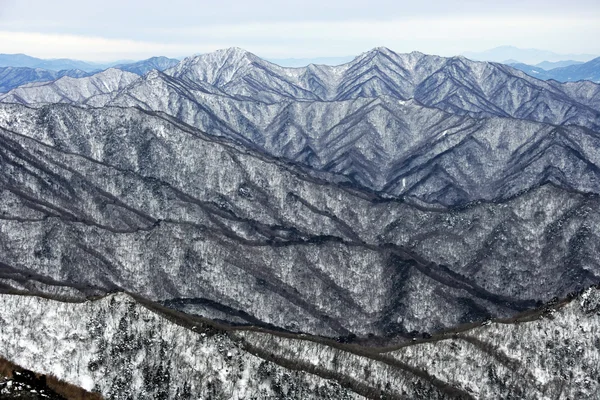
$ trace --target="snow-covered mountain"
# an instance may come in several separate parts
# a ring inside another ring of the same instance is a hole
[[[101,106],[108,102],[116,91],[123,89],[139,78],[137,74],[120,70],[113,68],[82,78],[74,78],[65,76],[55,81],[30,83],[14,89],[0,96],[0,101],[13,103],[30,104],[74,103]]]
[[[366,344],[397,345],[415,332],[435,332],[496,317],[508,318],[600,282],[600,85],[588,81],[563,83],[536,79],[505,65],[376,48],[341,66],[311,65],[304,68],[283,68],[236,47],[186,59],[162,72],[154,69],[143,76],[114,68],[83,78],[63,77],[52,82],[23,84],[0,97],[0,290],[79,301],[117,291],[130,293],[145,306],[122,294],[78,305],[26,297],[1,297],[10,303],[0,309],[0,340],[11,340],[13,361],[33,370],[31,354],[50,357],[40,373],[56,367],[57,375],[73,383],[98,390],[110,398],[174,398],[178,396],[218,398],[345,398],[451,398],[595,398],[593,334],[596,330],[595,290],[527,325],[485,325],[462,337],[375,352]],[[205,343],[186,324],[188,317],[220,329]],[[45,329],[28,331],[10,315],[21,315]],[[42,313],[19,313],[19,307],[46,310]],[[57,314],[63,329],[50,330]],[[574,350],[562,351],[565,339]],[[55,356],[43,346],[57,347]],[[11,337],[29,337],[20,344]]]
[[[146,303],[139,303],[129,296],[120,294],[78,304],[24,296],[0,295],[0,345],[9,360],[42,373],[50,373],[66,381],[100,393],[107,399],[226,399],[363,399],[402,399],[406,398],[449,399],[519,399],[563,398],[594,399],[600,395],[598,360],[600,354],[598,347],[600,296],[597,289],[589,289],[570,302],[555,304],[520,320],[488,322],[481,326],[387,348],[357,346],[306,336],[256,330],[225,330],[213,323],[169,312]]]
[[[468,114],[474,116],[495,116],[519,118],[559,124],[572,123],[573,114],[581,111],[581,103],[596,110],[600,107],[598,97],[600,85],[590,86],[582,97],[562,85],[540,81],[502,64],[471,61],[462,57],[447,58],[425,55],[421,53],[399,54],[385,48],[377,48],[361,55],[349,63],[338,66],[311,65],[304,68],[284,68],[267,62],[237,47],[224,50],[186,59],[165,73],[186,83],[207,83],[236,98],[270,103],[289,100],[308,101],[333,101],[388,96],[401,100],[414,99],[422,104],[458,114]],[[592,117],[590,121],[576,121],[582,124],[598,124]],[[566,111],[573,106],[579,110]]]

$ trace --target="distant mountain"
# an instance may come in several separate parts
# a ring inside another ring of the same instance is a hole
[[[525,73],[533,77],[540,79],[546,79],[547,74],[547,70],[544,69],[540,67],[528,65],[529,64],[517,63],[508,63],[508,65]]]
[[[541,68],[523,64],[511,64],[511,66],[539,79],[548,80],[555,80],[559,82],[566,82],[589,81],[600,83],[600,57],[587,62],[570,65],[566,67],[556,68],[546,71]]]
[[[267,58],[266,60],[280,66],[287,67],[303,67],[307,66],[311,64],[322,65],[339,65],[347,63],[353,60],[356,56],[347,56],[345,57],[329,57],[307,58],[295,58],[275,59]]]
[[[569,67],[557,68],[549,71],[549,76],[554,79],[560,82],[570,82],[586,80],[600,83],[600,56],[588,62],[582,64],[567,66]]]
[[[152,70],[163,71],[174,66],[179,63],[179,60],[165,57],[153,57],[146,60],[139,61],[134,63],[122,64],[118,64],[113,67],[121,70],[131,72],[139,75],[143,75]]]
[[[88,76],[91,74],[80,70],[70,70],[54,71],[37,68],[17,67],[0,67],[0,92],[5,92],[22,85],[33,82],[48,81],[52,81],[60,78],[66,76],[77,78]]]
[[[101,64],[95,64],[77,60],[65,59],[41,59],[25,55],[26,54],[0,54],[0,67],[18,67],[37,68],[55,71],[66,70],[81,70],[87,72],[97,71],[103,69],[108,66]]]
[[[536,67],[541,68],[548,71],[556,68],[567,67],[573,65],[583,64],[583,62],[579,61],[569,60],[565,60],[563,61],[552,62],[546,61],[542,62],[535,65]]]
[[[585,62],[597,57],[597,55],[585,54],[559,54],[549,51],[534,49],[523,49],[511,46],[503,46],[481,52],[466,52],[462,54],[468,58],[474,60],[500,62],[504,63],[508,60],[533,65],[546,61],[553,62],[557,62],[565,60],[571,60]]]

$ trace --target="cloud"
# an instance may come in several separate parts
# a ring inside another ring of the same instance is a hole
[[[93,61],[113,60],[123,58],[134,58],[161,54],[170,55],[182,55],[196,53],[200,47],[192,44],[182,44],[151,42],[122,39],[113,39],[98,37],[30,32],[0,31],[0,51],[4,53],[23,53],[44,58],[59,58],[63,57],[83,59]]]
[[[146,58],[154,55],[181,56],[212,51],[220,48],[239,46],[265,57],[280,58],[291,57],[344,56],[357,54],[377,46],[386,46],[400,52],[416,50],[439,55],[454,55],[469,50],[480,50],[507,44],[523,47],[550,49],[557,52],[600,52],[600,46],[588,38],[600,36],[600,17],[524,16],[514,17],[506,16],[472,15],[460,16],[398,18],[393,20],[304,21],[198,25],[176,27],[148,26],[138,29],[136,37],[152,38],[147,40],[35,32],[14,32],[7,29],[0,31],[0,52],[10,53],[21,52],[41,57],[67,57],[98,61]]]

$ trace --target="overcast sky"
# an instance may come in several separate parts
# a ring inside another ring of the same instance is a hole
[[[436,0],[432,1],[364,0],[245,0],[199,0],[95,0],[0,0],[0,53],[23,53],[44,58],[66,57],[94,61],[147,58],[154,55],[183,56],[234,46],[242,47],[258,55],[271,58],[335,56],[355,55],[377,46],[386,46],[398,52],[417,50],[431,54],[454,55],[469,51],[479,51],[503,45],[549,50],[559,53],[583,53],[600,54],[600,0],[494,0]]]

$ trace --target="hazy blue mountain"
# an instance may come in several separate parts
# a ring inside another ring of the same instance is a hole
[[[534,65],[545,61],[556,62],[564,60],[572,60],[585,62],[597,57],[597,55],[587,54],[559,54],[549,51],[534,49],[523,49],[512,46],[501,46],[492,49],[480,52],[467,52],[463,53],[464,56],[474,60],[500,62],[505,63],[506,60],[513,60],[521,63]]]
[[[557,68],[548,72],[550,77],[560,82],[572,82],[586,80],[596,82],[600,82],[600,56],[588,62],[582,64],[567,66],[569,67]]]
[[[95,64],[77,60],[67,59],[42,59],[33,57],[23,54],[0,54],[0,67],[19,67],[38,68],[56,71],[77,69],[88,72],[104,69],[106,66],[102,64]]]
[[[6,92],[12,89],[25,84],[34,82],[51,81],[67,76],[75,78],[82,78],[91,74],[78,69],[57,71],[47,70],[38,68],[18,67],[0,67],[0,92]]]
[[[138,74],[139,75],[143,75],[152,70],[163,71],[174,66],[179,63],[179,60],[161,56],[159,57],[154,57],[136,62],[132,63],[124,64],[118,64],[114,66],[114,68]]]
[[[63,58],[59,59],[42,59],[22,54],[0,54],[0,67],[21,67],[45,69],[53,71],[70,70],[79,70],[87,72],[96,72],[118,65],[130,64],[135,61],[129,60],[122,60],[104,63],[97,63]]]
[[[24,67],[17,67],[9,66],[7,67],[0,67],[0,93],[9,91],[20,86],[36,82],[41,82],[54,81],[66,76],[76,78],[83,78],[93,74],[80,69],[72,69],[56,71],[51,69]],[[143,75],[149,71],[154,69],[162,71],[171,67],[177,64],[179,60],[162,57],[154,57],[149,59],[127,64],[118,64],[114,68],[139,75]],[[19,64],[48,64],[47,60],[41,60],[22,55],[24,56],[14,58],[15,63]]]
[[[565,67],[552,69],[547,71],[541,68],[525,64],[509,64],[514,68],[518,69],[535,78],[546,80],[555,80],[559,82],[566,82],[589,81],[600,83],[600,57],[587,62],[571,65]]]
[[[583,64],[584,63],[580,61],[570,60],[564,60],[562,61],[558,61],[554,62],[546,61],[536,64],[535,67],[541,68],[548,71],[557,68],[567,67],[573,65]]]

